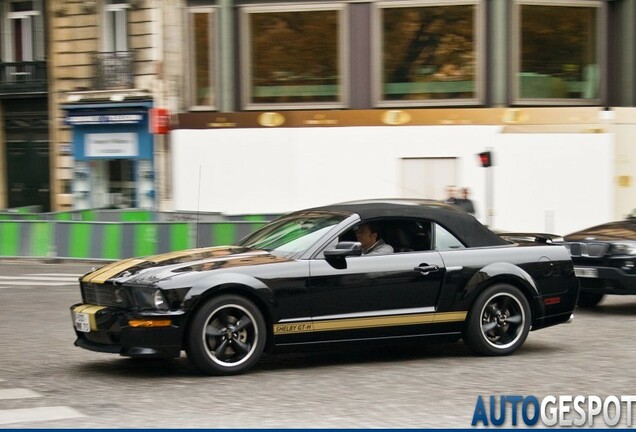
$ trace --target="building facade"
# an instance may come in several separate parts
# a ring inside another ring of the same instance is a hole
[[[173,72],[179,61],[173,54],[182,47],[170,43],[174,22],[179,23],[179,2],[146,0],[128,1],[111,0],[91,1],[53,0],[50,4],[51,111],[52,115],[51,132],[55,139],[51,151],[55,154],[52,179],[53,186],[52,203],[55,210],[98,208],[138,208],[159,209],[162,201],[170,197],[163,174],[166,164],[166,138],[157,133],[157,125],[167,121],[166,104],[179,93],[168,85],[181,79]]]
[[[31,139],[48,149],[49,183],[50,208],[55,210],[106,207],[128,207],[239,212],[286,211],[302,205],[381,195],[441,198],[447,183],[470,187],[483,215],[513,213],[519,204],[513,198],[525,190],[532,198],[555,195],[546,185],[553,185],[585,214],[584,195],[570,177],[576,172],[592,173],[594,192],[604,199],[581,224],[624,215],[636,206],[636,190],[632,179],[636,168],[636,116],[631,111],[636,105],[636,0],[384,0],[370,1],[134,0],[52,1],[3,0],[3,65],[11,66],[16,50],[8,48],[7,30],[23,16],[40,17],[42,48],[32,61],[44,61],[48,75],[38,97],[49,126],[44,137]],[[366,183],[325,183],[311,194],[290,191],[281,184],[313,184],[306,172],[321,173],[315,155],[335,144],[343,152],[335,166],[347,165],[365,172],[381,165],[388,175],[365,190]],[[12,137],[6,113],[20,113],[20,107],[5,108],[6,103],[20,104],[24,98],[3,93],[3,162],[9,178],[0,185],[0,205],[16,206],[15,178],[21,170],[12,149],[26,137]],[[550,169],[539,167],[543,181],[532,189],[513,167],[526,165],[528,151],[545,147],[537,163],[551,162]],[[486,171],[475,164],[474,153],[496,147],[494,193],[486,184]],[[538,202],[541,221],[569,219],[569,213],[556,209],[563,202],[557,196]],[[166,123],[165,117],[150,116],[160,107],[170,114],[171,134],[154,134],[153,125]],[[239,191],[219,186],[240,172]],[[489,139],[472,139],[481,125],[495,134]],[[542,222],[543,228],[570,229],[570,224]],[[415,144],[398,151],[402,143],[392,142],[392,134]],[[314,141],[325,129],[333,129],[326,143]],[[358,152],[369,152],[364,167],[355,162]],[[283,169],[271,185],[261,178]],[[597,148],[599,157],[578,157]],[[577,141],[591,146],[577,154]],[[35,136],[36,128],[17,129]],[[519,145],[519,160],[509,150]]]
[[[442,199],[447,184],[471,187],[482,218],[501,228],[566,231],[628,214],[636,205],[633,107],[636,101],[634,85],[636,2],[631,0],[394,0],[390,1],[250,1],[186,2],[187,46],[186,105],[172,138],[176,208],[194,210],[201,206],[229,212],[248,212],[257,207],[273,212],[341,200],[386,196],[411,196]],[[479,166],[474,154],[491,147],[495,152],[494,185],[487,186],[487,171]],[[234,178],[232,191],[220,186]],[[339,175],[328,176],[328,166]],[[242,167],[240,176],[231,167]]]
[[[0,2],[0,24],[2,39],[0,46],[1,59],[0,64],[0,111],[1,115],[0,130],[0,168],[4,174],[0,186],[0,200],[10,207],[18,207],[36,205],[47,211],[50,209],[51,185],[50,167],[51,159],[50,150],[51,142],[49,126],[49,94],[46,27],[48,13],[43,0]]]

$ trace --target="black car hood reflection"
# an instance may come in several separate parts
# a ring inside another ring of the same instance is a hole
[[[200,248],[140,258],[134,258],[113,263],[89,273],[82,277],[82,282],[95,283],[103,283],[107,281],[112,281],[116,283],[150,284],[187,273],[202,272],[214,270],[269,264],[279,262],[288,262],[289,259],[273,255],[266,251],[237,247],[214,247],[210,248]]]
[[[607,223],[582,230],[565,236],[565,241],[591,241],[595,240],[604,241],[629,240],[636,240],[636,218],[631,218],[626,220]]]

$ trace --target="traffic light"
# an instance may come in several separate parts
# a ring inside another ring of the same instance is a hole
[[[491,167],[493,164],[492,152],[488,151],[486,151],[478,154],[479,159],[482,167]]]

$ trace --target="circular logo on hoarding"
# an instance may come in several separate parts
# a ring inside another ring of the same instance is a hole
[[[285,118],[282,114],[273,112],[266,112],[258,115],[258,122],[261,126],[270,127],[275,127],[283,125],[285,122]]]
[[[410,122],[411,118],[410,114],[400,110],[389,110],[384,113],[382,117],[382,122],[388,125],[403,125]]]

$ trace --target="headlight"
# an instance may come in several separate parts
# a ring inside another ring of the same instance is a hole
[[[133,287],[131,290],[135,300],[135,304],[141,308],[150,309],[165,310],[169,310],[168,304],[161,290],[153,287]]]
[[[636,242],[626,241],[628,242],[620,242],[612,243],[610,250],[610,255],[636,255]]]
[[[154,304],[156,309],[164,310],[168,309],[168,307],[167,302],[166,302],[161,290],[156,290],[153,296]]]

